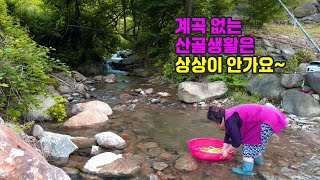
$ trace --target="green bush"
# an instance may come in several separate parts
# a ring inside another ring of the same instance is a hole
[[[49,57],[49,49],[36,43],[29,37],[27,29],[20,26],[18,21],[7,14],[7,7],[4,0],[0,0],[0,73],[1,71],[0,80],[0,109],[7,117],[4,119],[15,122],[23,115],[27,114],[30,109],[37,107],[39,103],[35,96],[47,93],[43,89],[52,82],[47,74],[56,70],[67,70],[68,67],[56,60]]]
[[[258,104],[260,103],[260,99],[258,95],[254,94],[250,95],[243,91],[233,91],[235,92],[231,92],[228,96],[231,98],[233,98],[236,104],[236,105],[243,104],[254,103],[254,104],[258,103]]]
[[[47,113],[50,114],[54,115],[55,119],[59,122],[62,122],[67,116],[65,109],[65,103],[69,101],[67,100],[61,96],[56,96],[55,99],[55,101],[54,105],[47,110]]]
[[[297,50],[294,55],[294,56],[287,60],[286,63],[285,67],[283,69],[283,73],[294,73],[298,71],[299,69],[299,64],[302,63],[307,63],[316,59],[315,55],[311,52],[307,50]]]
[[[229,90],[235,91],[239,91],[244,89],[246,86],[247,80],[248,80],[244,75],[240,74],[233,74],[221,73],[223,74],[219,74],[209,75],[207,76],[207,80],[212,81],[224,81],[226,84]]]

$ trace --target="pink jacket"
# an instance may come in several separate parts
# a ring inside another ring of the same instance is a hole
[[[264,105],[254,104],[242,104],[225,110],[225,120],[227,120],[233,113],[237,112],[241,118],[242,124],[240,129],[242,144],[259,144],[262,142],[260,132],[261,124],[264,123],[268,124],[276,134],[280,132],[286,125],[286,116],[275,108]]]

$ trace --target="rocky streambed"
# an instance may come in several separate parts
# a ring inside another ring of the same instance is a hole
[[[126,77],[125,79],[117,79],[114,83],[91,84],[97,90],[90,92],[88,97],[77,102],[70,98],[69,111],[69,119],[62,123],[44,123],[38,122],[31,132],[32,136],[23,136],[25,141],[34,146],[31,154],[23,147],[21,151],[3,148],[2,154],[4,158],[0,167],[17,166],[23,162],[19,167],[30,167],[19,170],[33,178],[45,171],[49,175],[45,177],[58,177],[62,179],[69,179],[58,169],[50,170],[50,168],[60,167],[72,179],[176,179],[308,179],[320,179],[320,174],[319,122],[319,118],[307,118],[288,115],[288,125],[279,136],[281,141],[270,140],[264,155],[265,162],[263,166],[254,168],[256,174],[252,177],[242,177],[230,172],[230,167],[241,165],[241,149],[238,150],[230,160],[221,162],[203,161],[191,156],[187,146],[187,141],[192,138],[199,137],[206,137],[223,138],[224,132],[211,124],[206,118],[207,107],[212,104],[219,104],[223,106],[231,106],[233,103],[232,99],[224,98],[198,103],[188,104],[180,103],[177,99],[177,94],[176,90],[160,83],[162,79],[154,79],[150,81]],[[44,159],[39,159],[46,165],[39,167],[39,163],[33,163],[29,160],[36,155],[35,147],[51,165],[47,164]],[[11,140],[15,137],[1,139],[2,147],[9,147],[8,144],[17,149],[22,146]],[[0,129],[2,137],[10,137],[5,130]],[[46,171],[41,170],[47,166]],[[1,168],[6,174],[5,168]]]

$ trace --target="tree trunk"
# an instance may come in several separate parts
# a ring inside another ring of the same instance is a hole
[[[124,32],[123,33],[125,38],[126,36],[126,31],[127,33],[126,27],[127,29],[126,24],[126,0],[122,0],[123,15],[124,23]]]
[[[134,0],[129,1],[131,2],[131,8],[133,20],[133,35],[135,38],[136,34],[136,12],[134,4]]]
[[[191,17],[193,13],[193,0],[185,0],[185,5],[186,15],[189,17]]]

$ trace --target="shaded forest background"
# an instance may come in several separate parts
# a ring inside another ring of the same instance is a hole
[[[23,114],[27,113],[28,109],[37,105],[36,95],[46,93],[44,89],[48,85],[54,85],[54,81],[48,74],[58,71],[67,71],[89,63],[101,63],[119,48],[124,49],[128,48],[133,50],[137,56],[144,57],[147,62],[154,67],[160,67],[162,74],[178,82],[194,75],[179,75],[174,72],[174,64],[176,60],[174,45],[176,38],[174,31],[177,25],[174,20],[175,17],[198,16],[210,18],[229,15],[232,10],[240,3],[244,3],[248,6],[243,10],[245,29],[260,28],[266,23],[276,19],[286,17],[285,12],[277,0],[187,0],[183,1],[169,0],[40,0],[0,0],[0,109],[8,119],[15,121]],[[303,2],[296,0],[284,0],[283,2],[291,8],[295,7]]]

